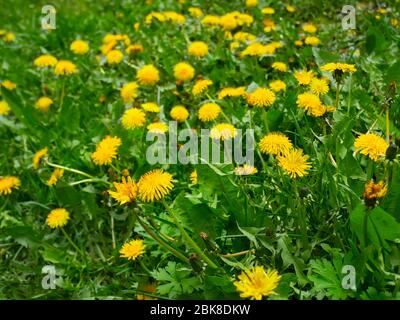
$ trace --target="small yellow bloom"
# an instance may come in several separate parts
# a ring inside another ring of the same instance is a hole
[[[238,280],[234,282],[235,288],[239,291],[242,298],[249,298],[257,300],[261,300],[263,296],[269,296],[275,293],[274,290],[278,287],[281,277],[276,270],[266,270],[260,266],[256,266],[252,268],[244,271],[238,276]]]
[[[46,220],[46,224],[51,228],[58,228],[62,227],[66,225],[70,217],[69,213],[66,209],[62,208],[56,208],[58,209],[53,209],[48,215]]]
[[[72,42],[70,46],[70,50],[74,53],[79,55],[83,55],[87,53],[89,50],[89,46],[88,42],[81,40],[76,40]]]
[[[236,128],[232,125],[228,123],[223,123],[215,125],[211,130],[210,133],[210,137],[217,140],[219,139],[224,140],[230,139],[234,138],[237,134],[237,132]]]
[[[272,91],[277,92],[284,90],[286,90],[286,85],[283,81],[279,80],[275,80],[270,83],[269,86],[270,87]]]
[[[357,71],[357,70],[353,64],[339,63],[328,63],[324,65],[321,68],[322,71],[326,71],[331,72],[340,71],[344,73],[353,73]]]
[[[155,66],[151,64],[143,66],[141,69],[138,70],[137,75],[136,77],[140,84],[145,85],[155,85],[160,79],[159,72]]]
[[[262,13],[265,14],[271,15],[275,13],[275,10],[271,7],[266,7],[262,9]]]
[[[33,157],[32,162],[34,170],[35,169],[39,169],[42,158],[48,155],[48,148],[46,147],[42,149],[38,151],[37,151]]]
[[[308,170],[312,167],[308,161],[308,155],[303,155],[303,151],[300,149],[291,149],[287,153],[277,156],[278,164],[284,171],[288,175],[292,178],[295,179],[299,177],[302,177],[308,174]]]
[[[259,147],[262,153],[268,154],[277,155],[287,154],[292,147],[292,143],[291,142],[287,136],[279,132],[273,132],[268,134],[261,139],[259,143]]]
[[[146,117],[145,113],[141,110],[137,108],[133,108],[126,110],[123,115],[121,120],[122,124],[125,129],[134,129],[139,127],[143,127],[146,121]]]
[[[311,80],[310,87],[311,91],[317,95],[324,94],[328,93],[329,89],[329,83],[327,78],[314,78]]]
[[[275,62],[270,66],[274,69],[281,72],[286,72],[288,69],[287,65],[285,63],[281,62]]]
[[[57,75],[69,75],[73,74],[77,72],[77,68],[75,64],[70,61],[66,60],[62,60],[58,61],[55,67],[54,72]]]
[[[304,24],[302,28],[304,32],[311,33],[315,33],[317,30],[316,26],[311,23],[306,23],[308,24]]]
[[[62,177],[64,173],[64,169],[59,168],[55,168],[55,169],[52,174],[48,181],[45,183],[49,186],[52,186],[56,184],[61,177]]]
[[[192,17],[198,18],[204,15],[203,14],[203,13],[201,9],[200,8],[192,7],[188,9],[189,12]]]
[[[143,240],[132,240],[132,241],[125,243],[122,247],[119,252],[123,258],[127,258],[129,260],[134,260],[140,256],[145,252],[145,245],[143,244]]]
[[[190,80],[194,77],[195,71],[193,67],[189,64],[184,62],[180,62],[174,66],[174,75],[177,80],[186,81]]]
[[[204,42],[200,41],[197,41],[193,42],[189,45],[188,50],[189,55],[196,57],[201,58],[207,55],[208,53],[208,45]]]
[[[122,205],[123,204],[131,202],[135,200],[138,193],[138,188],[137,184],[133,181],[131,177],[128,177],[127,180],[123,176],[122,178],[122,182],[120,183],[115,182],[113,183],[116,190],[116,191],[109,190],[108,192],[110,195],[112,197]]]
[[[197,184],[198,182],[198,177],[197,170],[195,170],[191,172],[190,176],[190,180],[192,184]]]
[[[128,46],[125,50],[126,53],[130,54],[134,54],[143,52],[144,50],[143,46],[140,44],[132,44]]]
[[[307,45],[316,46],[320,44],[320,42],[319,38],[318,38],[314,36],[308,36],[304,39],[304,43]]]
[[[216,103],[211,102],[207,103],[206,103],[201,106],[198,112],[198,116],[199,120],[203,122],[207,122],[215,120],[219,115],[221,112],[221,108]]]
[[[318,95],[311,93],[307,92],[298,95],[296,103],[297,103],[298,107],[302,108],[306,110],[307,114],[317,117],[319,117],[325,114],[326,113],[326,109],[323,105]]]
[[[9,176],[1,177],[0,175],[0,194],[1,196],[10,194],[11,193],[13,189],[17,189],[20,187],[21,183],[19,178],[13,176]]]
[[[5,88],[10,91],[14,90],[17,86],[15,83],[9,80],[6,80],[2,82],[1,85]]]
[[[168,131],[168,125],[163,122],[156,122],[149,124],[147,127],[148,131],[153,133],[162,134]]]
[[[244,87],[236,87],[238,88],[232,87],[227,87],[222,89],[221,89],[219,93],[218,94],[218,99],[222,99],[226,97],[236,97],[245,96],[246,94],[246,88]]]
[[[35,107],[39,110],[43,112],[47,112],[49,108],[53,103],[53,100],[48,97],[40,97],[37,101],[36,100]]]
[[[8,115],[11,109],[10,108],[7,102],[3,100],[1,100],[0,103],[0,116],[4,116]]]
[[[361,154],[369,156],[373,161],[377,161],[381,158],[385,156],[388,145],[386,141],[381,137],[373,133],[368,133],[366,134],[362,134],[358,137],[356,139],[354,143],[354,147],[356,148],[356,152],[360,152]]]
[[[138,183],[139,192],[139,196],[141,200],[146,202],[150,202],[161,199],[170,193],[173,187],[172,179],[172,175],[160,169],[155,169],[144,174],[140,179]]]
[[[144,103],[140,106],[147,112],[156,113],[160,112],[160,108],[157,103],[151,102],[146,102],[148,103]]]
[[[58,61],[54,56],[50,55],[41,55],[34,60],[34,65],[41,68],[50,67],[52,67],[56,65]]]
[[[192,89],[192,94],[196,96],[202,94],[209,86],[213,84],[214,83],[210,80],[207,79],[197,80],[196,82]]]
[[[179,105],[177,106],[175,106],[171,109],[170,114],[171,118],[178,122],[184,122],[189,117],[189,113],[187,109],[183,106]]]
[[[138,96],[137,92],[138,90],[138,86],[136,82],[130,82],[125,84],[124,84],[120,91],[120,95],[125,103],[129,103],[133,102],[136,97]]]
[[[246,164],[244,164],[241,168],[240,166],[235,168],[234,171],[236,175],[242,175],[240,176],[246,175],[250,175],[254,174],[258,172],[257,168],[256,168],[253,166]]]
[[[119,64],[122,60],[124,56],[122,52],[119,50],[110,50],[106,55],[106,60],[109,65],[112,65]]]
[[[116,158],[118,149],[119,147],[122,143],[121,138],[117,137],[106,136],[104,139],[99,142],[96,146],[96,150],[91,155],[91,157],[94,163],[98,165],[111,164],[113,159]]]
[[[379,183],[374,183],[373,179],[365,185],[364,193],[363,196],[365,200],[376,200],[385,196],[388,190],[387,185],[385,185],[384,181],[380,181]]]
[[[258,0],[246,0],[246,7],[251,8],[257,6],[258,2]]]
[[[253,91],[254,92],[248,93],[246,95],[246,99],[247,103],[251,106],[260,107],[268,107],[272,105],[275,102],[276,98],[275,94],[270,89],[262,88],[258,88]]]
[[[9,32],[5,34],[4,37],[4,41],[7,42],[13,42],[15,39],[15,35],[11,32]]]
[[[295,71],[294,75],[296,79],[300,85],[309,85],[314,76],[314,75],[313,71],[301,70],[303,71]]]

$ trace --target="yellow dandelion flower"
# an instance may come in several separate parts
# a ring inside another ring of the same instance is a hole
[[[195,69],[189,64],[184,62],[180,62],[174,66],[174,76],[177,80],[186,81],[190,80],[194,77],[195,71]]]
[[[328,63],[319,68],[323,71],[332,72],[339,71],[345,73],[353,73],[357,71],[357,70],[353,64],[337,63]]]
[[[310,87],[311,91],[316,94],[321,95],[319,94],[324,94],[328,93],[329,89],[329,84],[328,79],[324,78],[314,78],[311,80]]]
[[[10,194],[11,193],[13,189],[17,189],[20,187],[21,183],[19,178],[13,176],[9,176],[1,177],[0,175],[0,194],[1,196]]]
[[[51,98],[47,97],[43,96],[45,97],[40,97],[36,102],[34,107],[43,112],[47,112],[49,108],[53,103],[53,101]]]
[[[250,175],[254,174],[258,172],[257,168],[256,168],[253,166],[246,164],[244,164],[244,165],[240,167],[240,166],[235,168],[234,171],[235,174],[238,175],[242,175],[240,176],[246,175]]]
[[[288,69],[287,65],[285,63],[281,62],[275,62],[270,66],[274,69],[281,72],[286,72]]]
[[[219,93],[218,94],[218,99],[222,99],[226,97],[236,97],[245,96],[246,92],[246,87],[227,87],[222,89],[221,89]]]
[[[312,167],[308,161],[308,155],[303,155],[303,151],[300,149],[291,149],[287,153],[277,156],[278,164],[284,171],[288,175],[293,179],[307,175],[308,170]]]
[[[81,40],[76,40],[72,42],[70,46],[70,50],[74,53],[79,55],[83,55],[87,53],[89,50],[89,46],[88,42]]]
[[[304,45],[303,44],[302,40],[297,40],[294,42],[295,46],[296,46],[300,47]]]
[[[251,8],[257,6],[258,2],[258,0],[246,0],[246,7]]]
[[[3,100],[1,100],[0,103],[0,116],[4,116],[8,115],[11,109],[10,108],[7,102]]]
[[[58,61],[54,56],[45,54],[47,55],[42,55],[38,57],[34,60],[34,65],[41,68],[50,67],[54,67],[57,63]]]
[[[241,42],[252,41],[256,39],[256,36],[247,32],[240,31],[236,33],[235,33],[233,37],[235,40]]]
[[[35,153],[32,160],[33,168],[35,169],[39,169],[42,158],[48,155],[48,148],[46,147],[40,150]]]
[[[160,169],[155,169],[144,174],[140,179],[138,183],[139,192],[139,196],[141,200],[146,202],[150,202],[161,199],[170,193],[173,187],[172,179],[172,175]]]
[[[312,36],[308,36],[304,39],[304,43],[307,45],[316,46],[320,44],[320,41],[318,37]]]
[[[194,41],[196,42],[192,42],[188,47],[188,54],[195,57],[201,58],[207,55],[208,53],[208,46],[205,42],[199,41]]]
[[[380,198],[382,198],[386,195],[388,190],[387,186],[384,181],[380,181],[379,183],[375,183],[373,182],[375,181],[371,180],[365,186],[363,197],[368,200],[376,200]]]
[[[140,84],[145,85],[153,85],[157,83],[160,79],[159,72],[155,66],[151,64],[143,66],[141,69],[138,70],[137,75],[136,77]]]
[[[305,24],[304,24],[302,28],[304,32],[311,33],[315,33],[317,30],[316,26],[311,23],[307,23]]]
[[[160,112],[160,108],[156,103],[152,102],[146,102],[148,103],[144,103],[140,106],[147,112],[156,113]]]
[[[2,86],[8,90],[10,91],[14,90],[17,86],[15,83],[9,80],[6,80],[2,82],[1,85]]]
[[[4,41],[7,42],[13,42],[15,40],[15,36],[14,33],[10,32],[9,32],[5,34],[4,37]]]
[[[190,7],[188,10],[190,15],[195,18],[199,18],[199,17],[203,16],[203,13],[201,9],[199,8],[194,7]]]
[[[119,50],[110,50],[106,55],[106,60],[109,65],[112,65],[119,64],[122,60],[124,56],[122,52]]]
[[[62,208],[56,208],[58,209],[53,209],[48,215],[46,220],[46,224],[51,228],[58,228],[62,227],[66,225],[70,217],[69,213],[66,209]]]
[[[129,260],[134,260],[140,256],[145,252],[145,247],[146,247],[143,242],[143,240],[132,240],[129,242],[125,243],[122,247],[119,252],[123,258],[127,258]]]
[[[203,93],[209,86],[213,84],[214,83],[210,80],[206,79],[204,79],[196,81],[195,85],[193,86],[192,91],[193,95],[197,96]]]
[[[64,173],[64,169],[59,168],[55,168],[55,169],[52,174],[48,181],[45,183],[49,186],[52,186],[56,184],[63,175]]]
[[[176,106],[175,106],[171,109],[170,114],[171,118],[178,122],[184,122],[189,117],[189,113],[187,109],[184,106],[178,105]]]
[[[114,182],[113,184],[116,190],[117,191],[108,190],[109,195],[117,201],[122,205],[126,203],[129,203],[135,200],[138,193],[138,188],[137,184],[133,181],[131,177],[128,177],[127,180],[123,176],[122,179],[121,183]]]
[[[205,15],[201,21],[201,24],[207,26],[211,26],[211,27],[219,25],[220,21],[220,17],[212,15]]]
[[[215,103],[211,102],[202,105],[198,111],[198,116],[199,120],[203,122],[207,122],[215,120],[219,115],[221,113],[221,109],[220,106]]]
[[[269,20],[268,18],[263,20],[264,28],[264,32],[268,33],[274,30],[276,30],[276,25],[274,21],[270,19]]]
[[[168,131],[168,125],[163,122],[155,122],[148,125],[147,128],[149,132],[162,134]]]
[[[123,85],[120,91],[120,95],[125,103],[130,103],[134,101],[134,100],[138,95],[137,90],[138,92],[138,86],[136,82],[130,82]]]
[[[228,123],[223,123],[215,125],[211,130],[210,133],[210,137],[217,140],[219,139],[224,140],[230,139],[234,138],[237,134],[237,132],[236,128],[232,125]]]
[[[123,115],[121,120],[122,124],[125,129],[134,129],[139,127],[143,127],[146,121],[146,117],[145,113],[141,110],[137,108],[133,108],[126,110]]]
[[[132,44],[128,46],[125,50],[126,53],[129,54],[134,54],[143,52],[144,50],[143,46],[140,44]]]
[[[54,71],[54,73],[57,75],[69,75],[73,74],[77,72],[77,68],[75,64],[70,61],[66,60],[60,60],[60,62],[59,60],[55,66]]]
[[[238,280],[233,283],[238,291],[239,291],[242,298],[249,298],[257,300],[261,300],[263,296],[269,296],[275,293],[274,290],[278,287],[281,277],[276,270],[266,270],[260,266],[256,266],[252,268],[244,271],[238,276]]]
[[[262,88],[257,88],[257,89],[250,93],[246,93],[246,99],[247,103],[251,106],[260,107],[265,107],[270,106],[275,102],[276,98],[275,94],[270,89]]]
[[[265,7],[261,10],[263,14],[266,14],[271,15],[275,13],[275,10],[271,7]]]
[[[272,91],[277,92],[284,90],[286,90],[286,85],[283,81],[279,80],[275,80],[270,83],[269,86],[270,87]]]
[[[116,137],[106,136],[104,139],[99,142],[96,146],[96,150],[91,155],[91,157],[94,163],[98,165],[111,164],[113,159],[116,158],[118,149],[122,142],[120,138],[115,136]]]
[[[197,170],[195,170],[191,172],[190,176],[190,180],[192,184],[197,184],[198,182],[198,177]]]
[[[354,143],[354,147],[356,148],[356,152],[359,152],[364,155],[368,156],[374,161],[378,161],[380,158],[385,156],[388,145],[386,141],[381,137],[376,134],[372,133],[368,133],[366,134],[362,134],[358,137],[356,139]]]
[[[268,154],[277,155],[287,154],[292,147],[292,143],[291,142],[287,136],[279,132],[273,132],[268,134],[261,139],[259,143],[259,147],[262,153]]]
[[[309,85],[314,76],[314,75],[313,71],[309,70],[311,71],[301,70],[303,71],[295,71],[294,75],[296,79],[300,85]]]
[[[318,95],[311,93],[307,92],[305,93],[299,94],[297,98],[297,106],[306,110],[307,114],[312,115],[316,117],[322,116],[326,112],[326,108],[323,106],[321,101]]]
[[[286,5],[286,7],[285,7],[288,12],[291,13],[295,12],[296,10],[296,8],[294,6],[290,5]]]

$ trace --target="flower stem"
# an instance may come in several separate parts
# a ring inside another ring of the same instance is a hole
[[[181,253],[167,243],[162,239],[154,232],[147,225],[142,219],[141,217],[137,216],[136,212],[134,214],[137,218],[139,223],[148,234],[151,237],[165,249],[173,254],[178,258],[185,263],[189,264],[189,259],[186,257]]]
[[[85,257],[85,255],[78,247],[73,241],[63,228],[60,228],[62,232],[67,239],[68,241],[74,248],[78,253],[84,257]]]
[[[363,222],[364,243],[364,247],[367,247],[368,243],[368,216],[369,212],[367,208],[366,207]]]
[[[52,167],[63,169],[66,171],[67,171],[79,174],[94,180],[98,179],[82,171],[75,169],[67,167],[52,163],[48,161],[46,161],[46,164]]]
[[[389,117],[389,108],[390,107],[386,106],[386,139],[388,144],[390,140],[390,134]]]
[[[210,259],[201,249],[192,238],[188,235],[172,210],[167,203],[166,203],[164,198],[163,197],[162,202],[167,211],[174,221],[176,225],[180,231],[183,237],[192,247],[207,264],[214,269],[218,268],[218,266],[212,261]]]
[[[337,111],[339,104],[339,99],[340,87],[340,83],[341,82],[337,81],[336,91],[336,95],[335,108]]]

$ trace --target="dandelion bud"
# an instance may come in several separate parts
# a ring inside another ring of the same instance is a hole
[[[189,256],[189,262],[191,265],[193,269],[196,273],[200,273],[203,269],[203,267],[202,263],[197,254],[194,253]]]
[[[310,191],[307,187],[301,187],[298,192],[300,199],[304,199],[305,198],[309,195]]]

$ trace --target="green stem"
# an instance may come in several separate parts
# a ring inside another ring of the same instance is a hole
[[[70,186],[78,185],[84,183],[97,182],[101,182],[106,184],[112,186],[112,184],[106,181],[100,179],[96,179],[97,178],[93,179],[85,179],[69,183]]]
[[[168,204],[166,203],[164,198],[163,197],[162,202],[167,211],[174,221],[176,226],[177,226],[181,233],[183,237],[192,247],[207,264],[214,269],[218,268],[218,266],[212,261],[210,259],[201,249],[196,243],[187,233]]]
[[[349,79],[350,83],[349,88],[348,103],[348,107],[347,114],[350,115],[351,102],[351,98],[352,82],[352,74],[350,74],[350,81]]]
[[[337,81],[336,94],[335,108],[337,111],[339,104],[339,99],[340,87],[340,83],[341,82]]]
[[[363,222],[363,226],[364,240],[364,247],[367,247],[368,243],[368,216],[369,212],[367,208],[365,210]]]
[[[267,112],[266,112],[264,107],[262,111],[263,115],[263,119],[265,127],[266,133],[269,133],[269,129],[267,116]]]
[[[388,144],[390,140],[390,133],[389,116],[389,108],[390,107],[386,106],[386,139]]]
[[[46,164],[52,167],[63,169],[66,171],[67,171],[79,174],[94,180],[98,179],[82,171],[75,169],[67,167],[52,163],[48,161],[46,161]]]
[[[181,253],[174,248],[172,247],[162,239],[154,232],[150,229],[142,219],[142,218],[137,216],[135,212],[134,214],[137,218],[139,223],[148,234],[151,237],[165,249],[173,254],[178,258],[185,263],[189,264],[189,259],[186,257]]]
[[[62,83],[62,85],[60,97],[59,107],[59,111],[61,111],[63,104],[65,93],[65,78],[63,78]]]
[[[85,255],[78,247],[73,241],[63,228],[60,228],[62,232],[67,239],[68,241],[74,248],[78,253],[84,257],[85,257]]]

